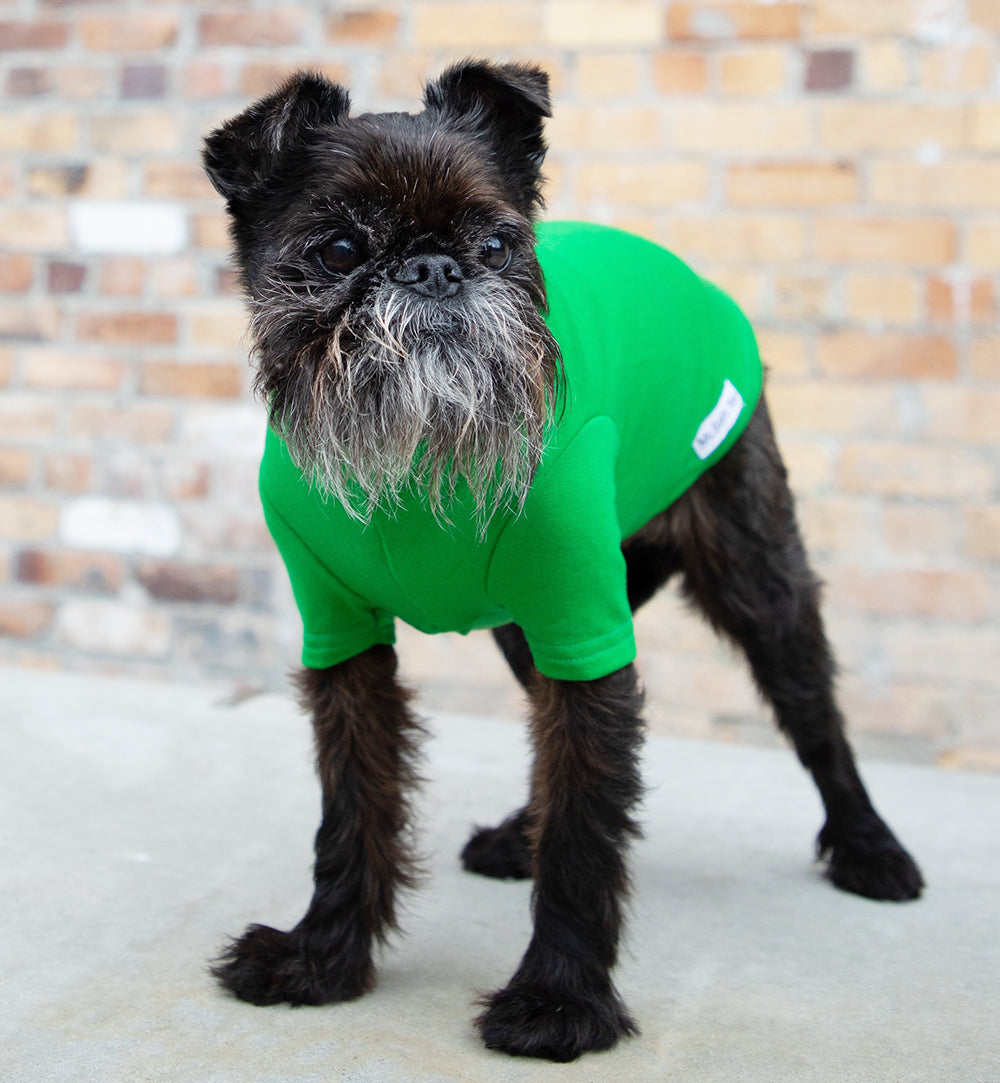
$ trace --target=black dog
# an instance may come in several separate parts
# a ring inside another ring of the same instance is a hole
[[[543,277],[534,235],[549,97],[547,76],[534,67],[467,62],[427,87],[423,113],[349,116],[347,92],[318,77],[301,74],[208,137],[206,171],[227,203],[251,316],[259,388],[272,422],[261,482],[268,521],[288,565],[307,630],[300,693],[314,723],[324,814],[316,839],[315,892],[307,913],[289,933],[254,924],[228,948],[213,972],[231,992],[253,1003],[319,1004],[358,997],[374,985],[373,947],[394,926],[396,890],[412,882],[407,803],[419,730],[397,679],[390,618],[397,615],[433,631],[438,595],[459,613],[446,628],[489,627],[530,700],[535,757],[530,804],[496,828],[476,832],[462,853],[466,868],[495,877],[534,877],[534,935],[509,985],[486,999],[477,1024],[487,1047],[562,1061],[609,1046],[636,1029],[612,983],[627,883],[625,860],[640,792],[641,697],[631,660],[630,614],[678,572],[687,598],[744,651],[759,688],[819,789],[827,815],[817,846],[835,886],[876,899],[911,900],[923,887],[919,869],[875,811],[860,780],[832,691],[833,664],[764,399],[729,384],[691,443],[703,463],[682,492],[663,489],[658,504],[617,473],[616,445],[601,418],[565,447],[558,441],[574,415],[573,325],[557,333],[557,286],[588,320],[621,293],[633,324],[685,318],[682,311],[653,314],[631,258],[608,266],[602,245],[628,245],[638,262],[671,258],[604,232],[570,231],[566,276]],[[656,419],[654,440],[673,438],[672,403],[686,357],[665,342],[655,369],[628,370]],[[582,658],[536,630],[558,625],[565,639],[580,603],[610,612],[615,631]],[[616,352],[621,327],[588,326],[577,353]],[[553,481],[583,446],[572,493]],[[677,281],[701,297],[709,288],[676,266]],[[618,395],[616,375],[597,372],[605,396]],[[593,291],[586,302],[573,295],[577,270]],[[467,589],[487,602],[460,611]],[[652,454],[638,474],[660,475]]]

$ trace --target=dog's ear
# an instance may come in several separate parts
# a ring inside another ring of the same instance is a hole
[[[209,135],[205,140],[202,160],[207,175],[218,192],[230,202],[245,200],[255,195],[273,174],[287,150],[302,140],[310,130],[336,121],[349,111],[348,91],[320,75],[302,72],[291,77],[276,91],[262,99]]]
[[[494,64],[484,61],[467,60],[448,68],[437,81],[426,84],[424,99],[426,108],[440,112],[444,120],[487,141],[517,206],[529,217],[541,203],[540,172],[546,149],[543,133],[544,118],[552,116],[548,74],[536,66],[524,64]]]

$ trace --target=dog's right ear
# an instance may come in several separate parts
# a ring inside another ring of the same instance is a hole
[[[202,161],[206,172],[214,187],[230,204],[253,197],[268,181],[288,149],[301,140],[309,130],[325,124],[334,123],[349,111],[348,91],[318,74],[302,72],[291,77],[276,91],[265,97],[205,138]]]

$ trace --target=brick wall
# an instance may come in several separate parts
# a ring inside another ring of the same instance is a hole
[[[413,108],[422,76],[467,53],[536,58],[550,70],[557,94],[547,192],[552,213],[616,222],[669,244],[733,293],[753,317],[772,373],[769,394],[816,563],[828,586],[828,619],[844,667],[843,694],[856,731],[890,750],[949,763],[1000,764],[1000,338],[996,329],[1000,272],[1000,2],[996,0],[615,0],[431,0],[308,4],[0,0],[0,536],[0,660],[19,664],[276,685],[296,650],[297,623],[256,506],[254,484],[263,417],[248,396],[242,310],[228,269],[222,208],[196,165],[200,135],[299,65],[316,67],[349,84],[359,108]],[[640,617],[640,638],[655,727],[699,735],[756,736],[765,725],[742,667],[667,594]],[[484,637],[428,639],[404,632],[405,656],[430,705],[513,712],[518,700]]]

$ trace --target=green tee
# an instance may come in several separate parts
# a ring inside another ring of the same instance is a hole
[[[617,230],[578,223],[540,224],[537,251],[548,291],[548,325],[563,351],[564,404],[521,513],[499,509],[483,535],[472,514],[442,525],[419,493],[406,494],[400,506],[361,523],[303,479],[279,436],[269,431],[259,478],[266,521],[286,564],[304,627],[303,664],[314,669],[334,665],[375,644],[394,642],[394,617],[424,632],[469,631],[514,621],[524,629],[537,669],[551,678],[587,680],[606,675],[634,660],[635,647],[621,542],[666,508],[731,447],[747,425],[761,390],[762,370],[751,327],[733,301],[660,246]]]

